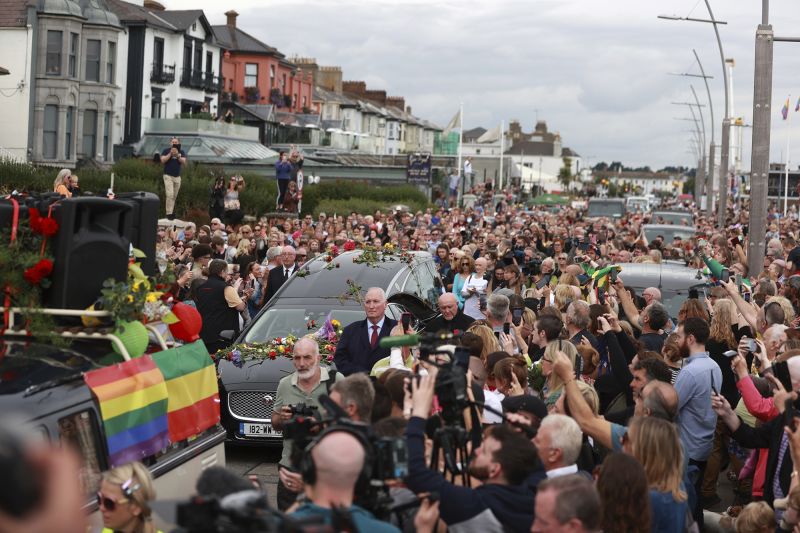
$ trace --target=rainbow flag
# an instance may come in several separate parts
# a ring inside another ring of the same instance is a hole
[[[784,105],[781,110],[781,115],[782,113],[783,120],[786,120],[788,116],[789,111],[790,99],[788,96],[787,99]]]
[[[168,392],[163,375],[150,356],[144,356],[135,359],[84,374],[84,380],[97,398],[104,426],[110,459],[112,467],[149,457],[168,446],[169,440],[167,418]]]
[[[169,437],[172,442],[179,442],[197,434],[217,424],[220,419],[218,385],[215,366],[202,340],[198,340],[194,343],[156,353],[151,356],[166,381],[166,386],[168,393],[167,417],[168,421]]]

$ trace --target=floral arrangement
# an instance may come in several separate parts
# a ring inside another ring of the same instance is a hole
[[[36,309],[41,307],[42,290],[48,288],[51,284],[50,277],[53,271],[54,263],[48,249],[48,239],[58,233],[59,225],[50,214],[43,218],[37,209],[20,206],[16,198],[11,199],[17,208],[16,213],[28,212],[27,224],[17,215],[12,222],[0,235],[4,245],[0,247],[0,288],[3,292],[2,305],[7,308],[14,306]],[[25,326],[35,337],[50,337],[54,327],[52,317],[39,313],[30,313],[26,318]]]
[[[380,247],[368,244],[364,244],[362,248],[362,254],[353,258],[353,263],[360,264],[365,264],[370,267],[377,268],[382,263],[393,261],[399,261],[407,264],[411,264],[413,260],[413,255],[409,252],[398,249],[394,244],[389,242]]]
[[[103,307],[111,313],[111,320],[115,323],[135,321],[151,322],[161,320],[168,324],[173,323],[177,320],[171,311],[169,304],[172,298],[171,294],[162,290],[170,286],[170,273],[161,274],[158,278],[146,276],[142,270],[139,263],[131,262],[128,267],[128,275],[126,281],[117,281],[113,279],[106,280],[103,285],[102,296]],[[134,257],[144,257],[141,251],[134,249]]]
[[[218,350],[212,357],[215,362],[226,360],[241,368],[245,361],[257,361],[274,360],[282,357],[291,359],[293,355],[293,350],[298,338],[292,334],[284,337],[276,337],[267,342],[259,343],[244,343]],[[342,332],[342,324],[337,320],[332,320],[329,315],[322,327],[315,332],[305,337],[314,340],[318,344],[321,357],[321,363],[326,365],[332,363],[337,344]],[[317,326],[313,320],[307,323],[307,329],[312,329]]]

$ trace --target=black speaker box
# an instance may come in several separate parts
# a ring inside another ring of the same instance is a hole
[[[93,303],[101,293],[103,282],[110,277],[120,281],[126,280],[135,208],[128,202],[97,197],[80,197],[62,200],[54,210],[54,217],[59,224],[59,231],[52,241],[52,249],[55,260],[51,286],[44,295],[46,307],[77,309],[84,309]]]
[[[153,276],[158,273],[156,261],[156,249],[157,227],[160,203],[159,197],[153,193],[147,192],[116,193],[115,199],[132,206],[132,216],[131,231],[128,236],[131,244],[147,256],[140,260],[143,271],[149,276]]]

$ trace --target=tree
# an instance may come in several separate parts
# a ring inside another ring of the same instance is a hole
[[[564,190],[568,190],[571,182],[573,178],[572,173],[572,159],[566,156],[562,158],[563,165],[559,172],[558,176],[559,182],[564,186]]]
[[[609,165],[604,162],[598,162],[593,168],[594,171],[604,171],[608,170],[608,166]]]

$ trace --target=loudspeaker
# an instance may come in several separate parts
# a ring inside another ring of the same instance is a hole
[[[134,209],[130,203],[98,197],[81,197],[62,200],[54,211],[54,217],[59,224],[59,231],[52,243],[54,266],[52,285],[44,295],[45,306],[57,308],[84,309],[89,306],[100,296],[104,281],[110,277],[120,282],[126,280],[130,251]]]
[[[131,231],[128,237],[133,247],[142,251],[147,256],[140,260],[142,269],[149,277],[157,274],[156,251],[157,226],[160,204],[159,196],[149,192],[128,192],[114,195],[116,200],[126,203],[132,207],[132,218]]]

